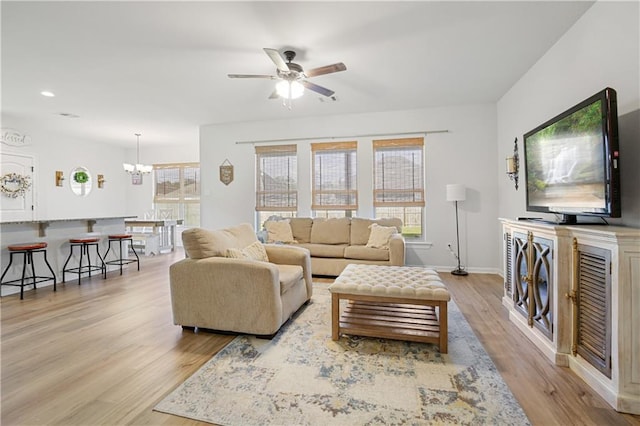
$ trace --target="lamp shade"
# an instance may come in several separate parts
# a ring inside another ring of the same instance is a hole
[[[466,189],[465,185],[461,184],[447,184],[446,187],[446,195],[447,201],[464,201],[466,198]]]

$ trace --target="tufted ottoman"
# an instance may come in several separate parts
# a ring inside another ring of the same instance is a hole
[[[329,288],[332,295],[332,339],[337,341],[341,333],[364,336],[394,339],[438,344],[441,353],[447,353],[447,305],[451,296],[435,271],[419,267],[349,264]],[[343,314],[340,316],[340,299],[345,299],[349,301]]]

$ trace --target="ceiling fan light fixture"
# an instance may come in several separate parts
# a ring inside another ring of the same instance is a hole
[[[282,98],[287,99],[295,99],[299,98],[303,95],[304,91],[304,86],[297,81],[292,81],[282,80],[276,84],[276,91],[278,95]]]

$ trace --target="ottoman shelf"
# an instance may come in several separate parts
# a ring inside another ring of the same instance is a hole
[[[425,306],[409,304],[363,302],[350,300],[344,312],[340,318],[340,330],[346,334],[420,342],[433,343],[440,345],[440,325],[434,306]]]

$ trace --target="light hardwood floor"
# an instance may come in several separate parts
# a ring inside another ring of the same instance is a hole
[[[1,424],[6,425],[118,425],[125,424],[148,425],[193,425],[199,422],[152,411],[153,406],[229,342],[234,337],[205,333],[184,332],[172,323],[168,282],[168,265],[184,256],[180,250],[173,254],[142,259],[141,272],[129,267],[121,277],[118,272],[111,272],[106,281],[96,276],[78,286],[75,281],[60,286],[55,294],[50,287],[26,292],[23,302],[15,294],[1,299]],[[640,417],[616,413],[583,382],[569,370],[551,365],[508,320],[500,301],[502,280],[496,275],[471,274],[467,277],[455,277],[444,272],[443,276],[455,300],[534,425],[640,425]]]

